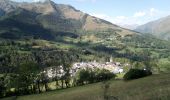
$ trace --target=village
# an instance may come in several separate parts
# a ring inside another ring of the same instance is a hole
[[[125,65],[126,65],[126,66],[130,64],[121,64],[120,62],[115,62],[111,59],[113,58],[111,57],[109,62],[98,62],[94,61],[88,62],[77,62],[73,63],[73,64],[70,71],[71,76],[75,76],[75,75],[77,72],[78,71],[82,69],[94,69],[92,70],[96,69],[100,69],[100,70],[104,69],[110,71],[110,72],[116,74],[125,72],[124,71],[124,69],[123,69]],[[48,76],[46,77],[52,78],[57,77],[55,76],[60,77],[65,74],[63,67],[64,66],[57,66],[59,67],[54,66],[53,67],[49,67],[44,69],[44,73]]]

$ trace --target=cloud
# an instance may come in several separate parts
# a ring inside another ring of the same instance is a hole
[[[146,12],[143,12],[139,11],[141,12],[136,12],[134,15],[134,17],[142,17],[146,15]]]
[[[90,15],[106,20],[111,22],[115,24],[121,25],[125,24],[130,25],[128,24],[132,25],[131,24],[141,23],[139,19],[138,21],[137,18],[133,18],[133,15],[132,17],[124,16],[117,16],[113,17],[105,14],[94,13]]]
[[[113,17],[110,16],[105,14],[95,13],[91,13],[93,14],[89,14],[98,18],[100,18],[106,20],[110,22],[114,23]]]
[[[42,0],[33,0],[33,2],[40,2]]]
[[[167,16],[169,13],[170,15],[170,11],[164,11],[157,9],[153,7],[150,8],[141,10],[137,11],[136,11],[130,15],[126,16],[128,15],[119,15],[115,16],[103,13],[95,13],[95,12],[90,15],[92,15],[102,19],[104,19],[111,22],[115,24],[121,25],[125,24],[129,25],[138,24],[140,25],[153,20],[159,19],[159,18]],[[90,2],[94,3],[100,1],[98,0],[72,0],[70,1],[77,2],[81,2],[79,3],[87,2],[89,3]],[[30,1],[28,2],[35,1],[33,2],[44,1],[42,0],[12,0],[15,1]],[[53,0],[56,1],[58,0]]]
[[[116,23],[117,24],[126,22],[130,19],[128,17],[124,16],[117,16],[112,19],[112,23]]]
[[[154,16],[156,14],[160,12],[160,11],[154,8],[150,8],[149,14],[151,15],[149,16]]]
[[[44,0],[31,0],[34,2],[42,2],[46,0]]]
[[[98,0],[75,0],[73,1],[84,2],[89,1],[94,3],[95,2]]]
[[[149,9],[141,11],[138,11],[131,15],[132,16],[127,16],[121,15],[123,16],[110,16],[105,14],[97,13],[90,14],[92,15],[102,19],[104,19],[111,22],[115,24],[122,25],[132,25],[136,24],[140,25],[146,23],[150,21],[155,20],[168,15],[169,13],[170,15],[170,11],[161,11],[155,8],[149,8]]]
[[[152,17],[157,15],[161,12],[160,11],[154,8],[150,8],[150,9],[143,11],[139,11],[135,13],[133,17],[141,17],[148,16]]]
[[[105,14],[92,13],[91,15],[102,19],[109,19],[111,17]]]

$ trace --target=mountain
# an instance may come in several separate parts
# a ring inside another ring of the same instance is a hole
[[[169,42],[158,39],[153,36],[149,34],[141,34],[135,31],[129,30],[118,26],[102,19],[97,18],[88,14],[82,12],[69,5],[57,4],[49,0],[45,0],[44,2],[36,2],[30,3],[24,2],[20,3],[7,0],[0,0],[0,71],[6,72],[6,71],[10,72],[11,70],[15,71],[15,70],[21,62],[27,62],[31,61],[35,62],[44,67],[48,67],[63,62],[60,60],[66,60],[64,61],[69,62],[94,61],[92,60],[101,61],[106,61],[112,56],[116,60],[124,62],[125,61],[140,61],[140,62],[148,60],[149,55],[153,58],[157,58],[161,57],[167,59],[170,54],[170,46]]]
[[[0,0],[0,13],[2,10],[5,14],[6,13],[13,11],[16,7],[16,5],[17,7],[16,2],[13,2],[9,0]]]
[[[9,33],[9,29],[10,30],[10,34],[16,35],[16,34],[20,36],[21,34],[25,36],[26,35],[33,35],[37,36],[42,37],[46,36],[51,38],[56,36],[55,35],[59,32],[68,32],[73,33],[85,31],[103,31],[112,30],[118,34],[122,36],[136,34],[136,32],[131,31],[127,29],[124,29],[107,21],[91,16],[88,14],[82,12],[69,5],[59,4],[53,3],[55,2],[48,0],[43,1],[45,2],[35,2],[31,3],[23,2],[21,3],[15,2],[8,0],[1,0],[0,3],[0,29],[4,30],[0,32],[1,35],[6,37],[7,35],[5,34]]]
[[[170,23],[170,16],[169,16],[162,18],[155,21],[150,22],[140,26],[135,29],[137,31],[143,33],[150,33],[154,35],[163,39],[170,39],[170,25],[169,27]]]
[[[126,24],[117,24],[124,28],[132,30],[136,29],[139,25],[137,24],[130,24],[132,25]]]

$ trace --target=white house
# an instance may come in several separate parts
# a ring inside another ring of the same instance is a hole
[[[110,62],[102,62],[104,63],[93,61],[95,62],[78,62],[74,63],[70,71],[71,76],[74,76],[78,70],[83,69],[91,68],[92,69],[105,69],[110,71],[111,72],[115,73],[115,74],[119,73],[123,73],[123,68],[120,62],[113,62],[112,58],[111,60],[110,58]],[[57,76],[58,77],[60,77],[64,75],[65,73],[63,69],[63,66],[52,66],[54,67],[50,67],[45,69],[46,73],[49,78],[53,78]]]

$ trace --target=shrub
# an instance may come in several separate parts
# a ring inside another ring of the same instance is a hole
[[[123,79],[124,77],[124,80],[129,80],[136,79],[144,77],[151,75],[152,75],[152,72],[148,70],[135,69],[131,69],[124,75]]]
[[[111,72],[107,70],[102,69],[104,70],[102,70],[98,69],[94,70],[89,68],[87,69],[81,69],[78,73],[76,77],[77,77],[77,81],[76,79],[77,83],[77,85],[82,85],[92,83],[104,81],[109,80],[116,77],[116,75]]]
[[[97,81],[100,81],[98,82],[102,81],[109,80],[116,77],[116,75],[107,70],[103,70],[105,69],[101,70],[97,73],[96,77]]]
[[[6,90],[4,81],[4,77],[0,77],[0,98],[3,97]]]

